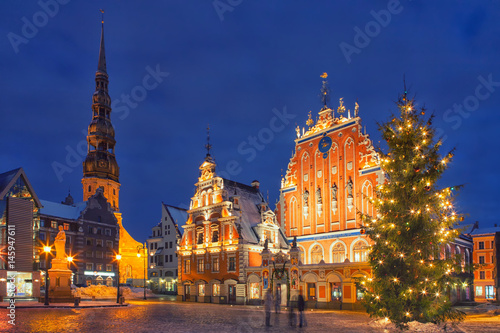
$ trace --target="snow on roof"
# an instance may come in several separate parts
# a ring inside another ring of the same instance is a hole
[[[4,173],[0,174],[0,192],[2,192],[6,186],[8,186],[11,181],[16,175],[20,169],[21,168],[16,168],[18,169],[11,170]]]
[[[187,220],[188,216],[187,211],[188,210],[177,207],[175,207],[170,205],[164,204],[165,208],[174,222],[179,226],[184,225]]]
[[[81,202],[74,205],[67,205],[59,203],[44,200],[40,200],[43,206],[44,207],[40,210],[40,214],[45,215],[62,218],[76,220],[80,217],[81,212],[86,208],[86,202]]]
[[[498,232],[500,232],[500,227],[490,227],[492,228],[487,228],[475,229],[471,234],[472,236],[477,235],[488,234],[492,234]]]
[[[240,219],[242,230],[242,238],[251,243],[258,243],[258,238],[252,228],[261,222],[261,214],[259,209],[259,205],[264,202],[263,197],[258,188],[239,183],[231,180],[224,179],[224,187],[229,195],[234,196],[240,196],[239,203],[242,215]]]

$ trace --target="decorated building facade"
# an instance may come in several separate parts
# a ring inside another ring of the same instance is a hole
[[[277,209],[278,220],[285,230],[289,240],[296,238],[297,246],[300,251],[299,266],[300,285],[307,299],[323,303],[342,301],[345,307],[352,307],[361,296],[357,291],[354,282],[354,278],[372,274],[367,259],[370,241],[365,235],[359,212],[372,215],[376,213],[368,198],[375,196],[376,185],[384,183],[384,176],[379,164],[378,158],[368,134],[363,133],[357,102],[352,111],[346,109],[341,98],[336,111],[327,106],[328,90],[324,80],[323,90],[323,108],[319,111],[316,122],[310,112],[305,128],[296,128],[295,149],[287,168],[286,174],[281,183],[280,198]]]
[[[245,304],[251,299],[260,300],[269,283],[269,276],[262,276],[261,272],[266,270],[270,262],[262,259],[262,251],[273,253],[286,253],[289,247],[284,234],[276,221],[275,214],[270,208],[259,190],[259,181],[254,181],[250,186],[217,176],[215,169],[216,165],[209,152],[200,167],[200,176],[196,185],[196,191],[192,199],[182,239],[178,248],[179,273],[178,296],[179,300],[203,302]],[[251,285],[253,279],[257,279],[258,285]],[[261,271],[256,275],[253,271]]]

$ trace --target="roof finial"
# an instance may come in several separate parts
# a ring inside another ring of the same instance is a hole
[[[205,156],[209,157],[210,155],[210,150],[212,147],[212,145],[210,143],[210,128],[208,123],[207,128],[207,145],[206,143],[205,147],[207,150],[207,155]]]
[[[102,72],[105,73],[107,72],[106,67],[105,50],[104,45],[104,21],[103,17],[104,11],[103,9],[100,9],[102,18],[101,23],[102,23],[101,32],[101,37],[99,55],[98,68],[98,72]]]
[[[322,82],[321,95],[321,101],[323,105],[324,110],[325,109],[327,108],[327,104],[330,98],[329,94],[330,92],[328,85],[328,83],[326,79],[328,75],[327,74],[325,71],[320,77],[324,79]]]

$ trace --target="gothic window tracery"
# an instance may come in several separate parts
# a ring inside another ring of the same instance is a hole
[[[335,244],[332,250],[332,262],[335,263],[343,263],[345,260],[345,245],[339,242]]]

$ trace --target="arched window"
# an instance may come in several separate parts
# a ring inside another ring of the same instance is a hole
[[[368,251],[367,246],[363,241],[360,241],[356,242],[353,248],[354,260],[354,262],[366,262],[368,259]]]
[[[339,242],[335,244],[332,250],[332,262],[335,263],[343,263],[345,260],[345,246],[340,242]]]
[[[451,249],[449,245],[447,244],[445,248],[445,259],[451,259]]]
[[[311,252],[311,263],[314,264],[318,264],[323,258],[323,253],[322,249],[320,245],[316,244],[313,248]]]
[[[203,233],[202,232],[198,233],[197,245],[198,244],[202,244],[203,242]]]
[[[218,242],[219,240],[219,234],[218,230],[214,230],[212,234],[212,242]]]
[[[300,252],[300,259],[299,259],[302,264],[306,264],[305,251],[305,249],[301,246],[300,245],[298,246],[301,251]]]

